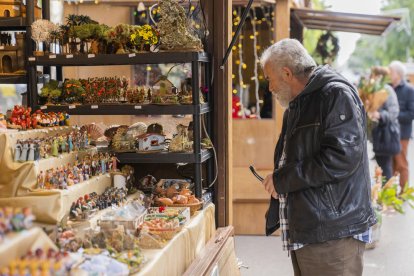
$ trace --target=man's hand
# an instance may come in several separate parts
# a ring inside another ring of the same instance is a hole
[[[267,177],[263,180],[263,184],[265,188],[265,189],[273,198],[277,199],[278,197],[278,195],[275,190],[273,183],[273,174],[270,174],[266,176]]]

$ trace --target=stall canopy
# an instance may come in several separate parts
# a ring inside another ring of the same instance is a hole
[[[313,29],[335,31],[350,32],[373,35],[381,35],[392,26],[394,22],[400,21],[401,18],[396,16],[391,16],[373,15],[349,13],[327,11],[307,9],[293,8],[291,10],[291,16],[301,25],[309,29]]]

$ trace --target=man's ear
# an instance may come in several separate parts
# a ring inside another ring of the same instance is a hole
[[[293,77],[293,74],[291,70],[287,67],[282,67],[281,71],[282,75],[282,79],[286,82],[291,81]]]

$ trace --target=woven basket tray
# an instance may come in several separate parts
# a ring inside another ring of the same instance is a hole
[[[200,210],[203,205],[203,201],[199,199],[200,201],[199,203],[187,204],[176,204],[168,205],[168,207],[189,207],[190,209],[190,215],[192,216],[194,215],[196,211]],[[156,201],[155,204],[157,206],[167,206],[158,201]]]

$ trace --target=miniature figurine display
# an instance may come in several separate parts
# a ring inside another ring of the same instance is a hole
[[[55,112],[44,113],[39,110],[33,113],[30,107],[25,108],[24,106],[15,105],[12,111],[8,111],[7,121],[8,121],[7,128],[26,130],[46,127],[65,126],[69,125],[69,115],[66,113],[53,113]]]
[[[15,147],[14,158],[14,162],[37,161],[41,159],[45,159],[51,157],[56,157],[61,154],[68,153],[76,151],[80,151],[89,149],[89,139],[86,131],[72,131],[68,133],[59,135],[49,136],[44,138],[21,140],[17,140]]]
[[[45,249],[38,248],[34,252],[30,251],[25,255],[20,258],[13,261],[7,266],[0,269],[0,275],[4,276],[25,275],[68,275],[68,272],[75,263],[75,261],[71,258],[67,252],[63,251],[56,251],[52,249]]]
[[[137,191],[134,173],[134,169],[132,166],[128,165],[124,165],[121,170],[121,173],[124,175],[126,183],[126,187],[128,191],[128,194],[132,194],[136,192]]]
[[[69,214],[71,219],[88,219],[90,214],[95,211],[105,209],[112,206],[119,206],[125,202],[127,193],[126,189],[111,188],[107,188],[105,192],[101,195],[97,195],[95,192],[91,193],[79,198],[77,201],[72,203]]]
[[[0,243],[2,242],[6,234],[13,232],[18,232],[27,229],[31,228],[35,217],[34,217],[30,208],[20,208],[6,207],[2,207],[0,210]]]
[[[169,145],[169,151],[174,152],[191,152],[193,149],[193,142],[189,140],[188,133],[188,127],[184,125],[180,124],[178,125],[177,126],[177,132],[173,137]]]
[[[75,161],[75,164],[60,165],[60,167],[48,169],[44,172],[40,171],[37,182],[37,188],[42,189],[66,189],[70,186],[86,181],[95,176],[105,174],[113,170],[113,161],[109,153],[100,153],[93,155],[85,155],[81,161]]]
[[[156,124],[152,124],[147,127],[147,133],[141,135],[137,137],[136,136],[135,144],[136,150],[139,152],[152,152],[163,151],[167,149],[166,137],[163,132],[163,128],[162,125],[155,123]]]
[[[192,104],[192,91],[185,86],[181,87],[186,90],[179,91],[165,76],[161,76],[157,82],[155,82],[151,88],[146,86],[129,86],[129,80],[124,77],[100,77],[84,79],[66,79],[62,84],[55,80],[51,80],[41,88],[38,99],[40,104],[52,105],[71,104],[100,104],[115,103],[119,104],[123,103],[130,104],[163,104],[167,105],[176,104]],[[199,102],[204,103],[202,94]]]

